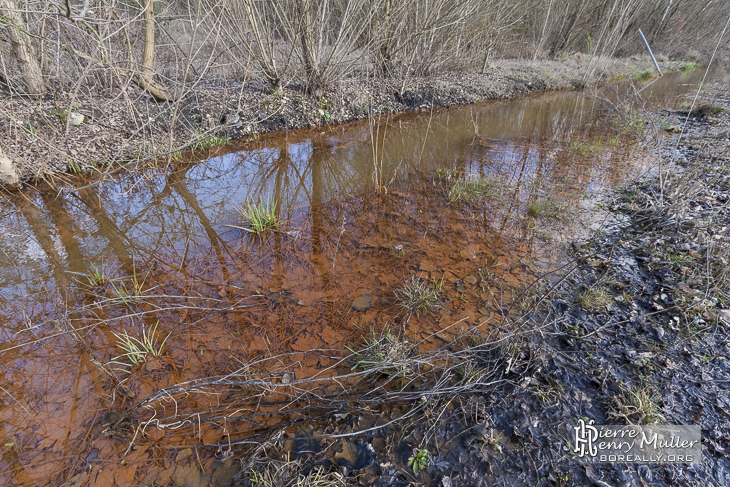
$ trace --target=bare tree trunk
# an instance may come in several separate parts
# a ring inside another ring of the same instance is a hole
[[[321,87],[321,83],[317,71],[316,60],[314,59],[313,32],[314,26],[310,11],[312,7],[311,3],[304,0],[299,0],[297,5],[301,23],[299,30],[300,43],[302,54],[302,61],[305,71],[305,75],[307,79],[307,87],[308,91],[318,91]]]
[[[144,0],[144,25],[145,29],[144,44],[142,62],[145,72],[144,74],[151,76],[154,71],[155,30],[154,19],[154,0]]]
[[[4,3],[5,8],[0,9],[1,15],[7,19],[9,36],[14,54],[18,60],[23,78],[23,82],[27,94],[33,96],[40,96],[46,93],[46,87],[41,69],[40,63],[33,48],[23,13],[18,8],[16,0],[4,0],[0,5]]]
[[[154,8],[154,0],[144,0],[144,25],[145,29],[144,44],[142,59],[143,72],[135,76],[135,81],[148,92],[158,101],[168,101],[172,99],[164,87],[153,81],[154,69],[155,33]]]

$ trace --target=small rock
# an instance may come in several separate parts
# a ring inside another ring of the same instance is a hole
[[[240,121],[240,116],[236,113],[231,113],[225,117],[225,123],[229,125],[235,125],[239,123]]]
[[[19,184],[19,178],[14,168],[11,160],[0,150],[0,184],[11,186]]]
[[[75,112],[68,112],[67,116],[69,123],[73,126],[79,126],[83,124],[85,119],[85,115]]]
[[[373,299],[372,294],[362,294],[354,299],[351,305],[351,307],[357,311],[367,311],[371,306]]]

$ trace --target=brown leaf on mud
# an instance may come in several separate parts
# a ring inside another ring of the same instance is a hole
[[[89,486],[93,487],[109,487],[114,485],[114,474],[113,470],[106,468],[98,472],[96,476]]]
[[[165,430],[160,428],[154,427],[150,427],[146,429],[146,438],[150,440],[151,441],[157,441],[163,438],[165,434]]]
[[[119,487],[124,487],[136,485],[135,481],[135,477],[137,466],[130,463],[132,462],[125,462],[125,465],[120,466],[114,473],[114,479],[116,483]]]
[[[209,484],[209,477],[202,472],[193,464],[190,464],[186,466],[178,465],[171,478],[176,484],[186,487],[207,487]]]

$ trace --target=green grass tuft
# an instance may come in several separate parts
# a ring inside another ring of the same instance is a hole
[[[271,198],[264,201],[259,201],[254,203],[247,199],[246,206],[241,206],[238,211],[244,219],[248,221],[250,228],[245,228],[245,230],[255,234],[261,234],[267,231],[274,230],[281,226],[281,222],[277,214],[277,202]]]
[[[170,333],[159,343],[157,331],[158,323],[148,329],[143,327],[141,337],[139,338],[129,335],[126,331],[122,334],[113,333],[117,339],[117,346],[124,353],[112,359],[111,363],[127,367],[131,367],[145,361],[148,355],[157,357],[161,355],[164,346],[171,333]]]
[[[663,422],[665,419],[661,412],[661,408],[658,403],[659,399],[658,395],[654,393],[648,385],[634,387],[630,386],[623,388],[621,394],[614,398],[613,411],[608,413],[610,417],[623,419],[629,424],[654,424]]]
[[[371,331],[371,336],[365,339],[364,348],[354,353],[357,360],[351,370],[361,369],[366,371],[367,375],[375,376],[379,375],[392,376],[407,376],[413,371],[412,364],[408,359],[413,352],[412,345],[406,340],[396,336],[389,329],[385,329],[379,336],[375,331]]]
[[[550,218],[558,220],[563,220],[567,219],[566,212],[566,206],[559,203],[549,196],[549,198],[533,200],[528,203],[527,211],[527,215],[534,218]]]
[[[201,151],[225,145],[230,142],[230,137],[225,134],[212,134],[198,133],[198,136],[192,144],[190,148],[194,151]]]
[[[578,297],[578,304],[585,309],[591,311],[596,311],[603,310],[613,302],[612,296],[606,290],[600,289],[588,289]]]
[[[647,71],[643,71],[636,73],[632,76],[632,79],[644,81],[646,81],[654,78],[655,74],[654,71],[649,70]]]
[[[491,177],[478,174],[471,174],[455,179],[449,178],[448,180],[453,181],[447,191],[447,202],[465,201],[469,202],[486,198],[496,198],[500,196],[501,190],[501,182],[497,179]]]
[[[440,303],[440,298],[438,290],[433,285],[414,276],[411,279],[406,281],[403,287],[395,291],[396,299],[397,304],[408,312],[417,315],[425,314],[437,307]]]
[[[703,68],[703,64],[693,62],[689,62],[679,67],[679,70],[683,73],[687,73],[694,70],[698,69]]]

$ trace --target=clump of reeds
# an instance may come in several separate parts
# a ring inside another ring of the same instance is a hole
[[[255,234],[261,234],[267,231],[274,230],[281,226],[281,221],[277,213],[277,202],[273,199],[266,199],[268,200],[254,202],[247,200],[245,206],[238,207],[238,211],[241,215],[249,224],[249,228],[245,228],[245,230]]]

